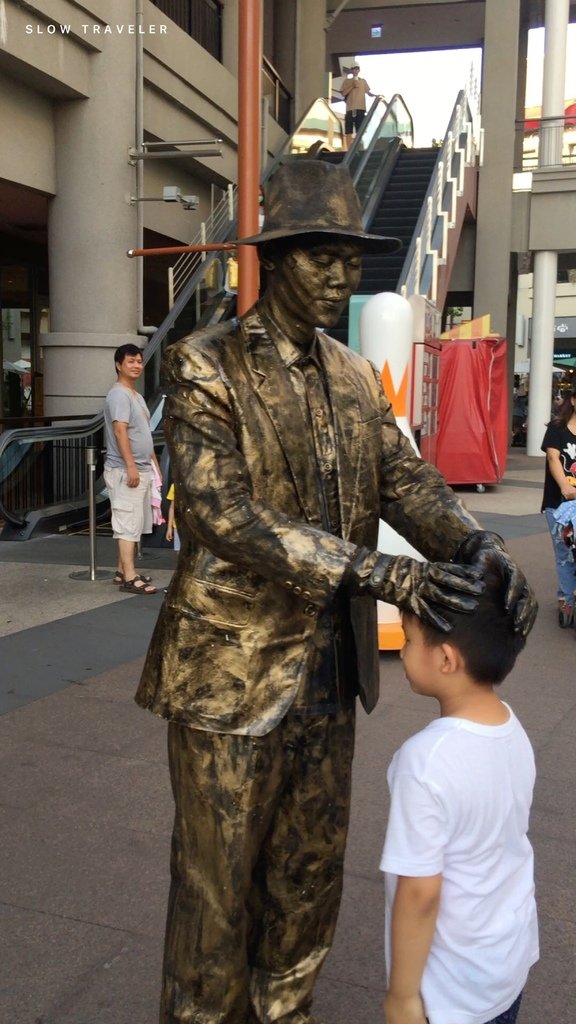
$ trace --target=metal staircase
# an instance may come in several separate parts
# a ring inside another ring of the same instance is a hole
[[[427,151],[413,150],[413,126],[410,114],[399,94],[387,101],[377,96],[351,149],[344,154],[342,124],[324,99],[315,101],[285,147],[268,168],[265,179],[284,161],[303,157],[340,160],[348,167],[361,201],[365,229],[402,238],[406,248],[396,257],[367,256],[360,290],[362,294],[385,290],[427,294],[435,300],[439,268],[446,264],[449,230],[455,225],[458,200],[462,194],[465,168],[475,159],[469,110],[463,92],[459,97],[442,150]],[[0,517],[5,523],[2,539],[26,539],[48,520],[51,525],[87,521],[86,448],[96,447],[102,462],[103,416],[98,414],[78,424],[9,430],[0,435]],[[144,350],[145,390],[157,446],[162,446],[162,394],[159,383],[161,357],[166,346],[197,327],[234,315],[235,294],[229,277],[228,252],[192,258],[176,268],[171,310]],[[213,225],[204,225],[198,242],[224,241],[235,238],[234,196],[227,195],[221,208],[215,211]],[[343,341],[347,341],[347,324],[337,325]],[[102,500],[103,480],[96,480],[96,490]]]

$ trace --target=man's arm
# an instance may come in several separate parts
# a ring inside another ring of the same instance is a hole
[[[135,462],[130,443],[128,433],[128,423],[120,420],[113,420],[113,428],[118,448],[126,467],[127,477],[127,483],[129,487],[137,487],[140,480],[140,475]]]
[[[237,425],[225,376],[210,358],[195,349],[174,345],[165,358],[164,386],[166,393],[164,427],[179,500],[179,519],[217,557],[259,574],[290,590],[297,586],[304,601],[323,608],[332,599],[356,550],[356,545],[291,516],[254,496],[248,466],[236,435]]]
[[[378,371],[372,367],[381,394],[382,450],[380,516],[402,535],[429,560],[445,562],[449,560],[483,569],[485,554],[490,553],[500,561],[506,580],[506,609],[514,611],[514,628],[525,637],[534,623],[538,607],[534,594],[521,570],[507,552],[502,538],[492,532],[484,531],[463,505],[437,469],[416,456],[408,440],[398,429],[390,403],[382,389]],[[375,594],[383,600],[407,606],[383,594]]]
[[[386,1024],[425,1024],[426,1018],[420,994],[421,981],[432,943],[440,900],[442,874],[425,877],[399,877],[392,911],[391,930],[391,962],[389,972],[389,982],[384,1004]]]

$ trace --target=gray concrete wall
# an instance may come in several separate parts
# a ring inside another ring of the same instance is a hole
[[[53,195],[56,190],[55,161],[55,141],[53,107],[52,102],[32,89],[0,72],[0,120],[4,142],[0,147],[0,178]]]
[[[46,415],[88,413],[99,409],[113,375],[111,353],[121,342],[138,341],[137,290],[138,263],[127,259],[126,250],[137,245],[136,205],[136,172],[127,152],[135,143],[136,0],[86,0],[81,7],[72,0],[33,0],[24,7],[15,0],[5,0],[0,45],[0,116],[9,146],[0,147],[0,179],[50,194],[49,236],[51,332],[41,337]],[[144,161],[142,196],[161,196],[163,185],[175,185],[200,199],[198,211],[184,211],[180,204],[143,203],[144,226],[177,241],[190,242],[211,211],[212,183],[222,190],[237,178],[237,126],[238,0],[224,0],[223,64],[215,59],[152,4],[144,0],[144,136],[160,141],[221,139],[222,157]],[[269,155],[277,151],[286,135],[270,117],[266,135]],[[290,38],[288,63],[293,61],[294,40]],[[322,0],[314,0],[317,22]]]
[[[296,62],[294,94],[294,110],[295,124],[300,119],[314,100],[323,94],[326,65],[326,37],[325,30],[326,8],[325,0],[296,0]]]
[[[567,166],[534,173],[530,212],[529,248],[533,250],[564,250],[571,251],[576,248],[576,167]]]
[[[490,313],[492,330],[506,335],[508,323],[508,291],[501,282],[508,282],[512,219],[512,194],[511,190],[514,161],[514,129],[517,106],[518,51],[520,25],[520,0],[510,0],[504,5],[498,0],[486,0],[484,57],[482,99],[482,120],[485,141],[483,166],[479,176],[474,315],[479,316]]]

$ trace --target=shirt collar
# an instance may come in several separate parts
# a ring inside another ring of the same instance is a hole
[[[316,332],[307,349],[303,349],[290,340],[271,317],[260,308],[259,313],[262,321],[271,340],[275,346],[281,359],[287,368],[291,367],[308,359],[321,366],[318,338]]]

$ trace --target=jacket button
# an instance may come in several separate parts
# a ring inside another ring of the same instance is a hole
[[[302,595],[305,599],[310,600],[311,598],[311,594],[309,591],[305,590],[304,590]]]
[[[302,588],[299,586],[297,585],[293,587],[293,591],[295,595],[299,596],[302,592]]]
[[[286,589],[291,590],[293,589],[293,583],[290,581],[286,581],[285,584]]]
[[[310,616],[314,616],[316,613],[316,609],[315,605],[311,604],[307,604],[304,609],[306,614]]]

